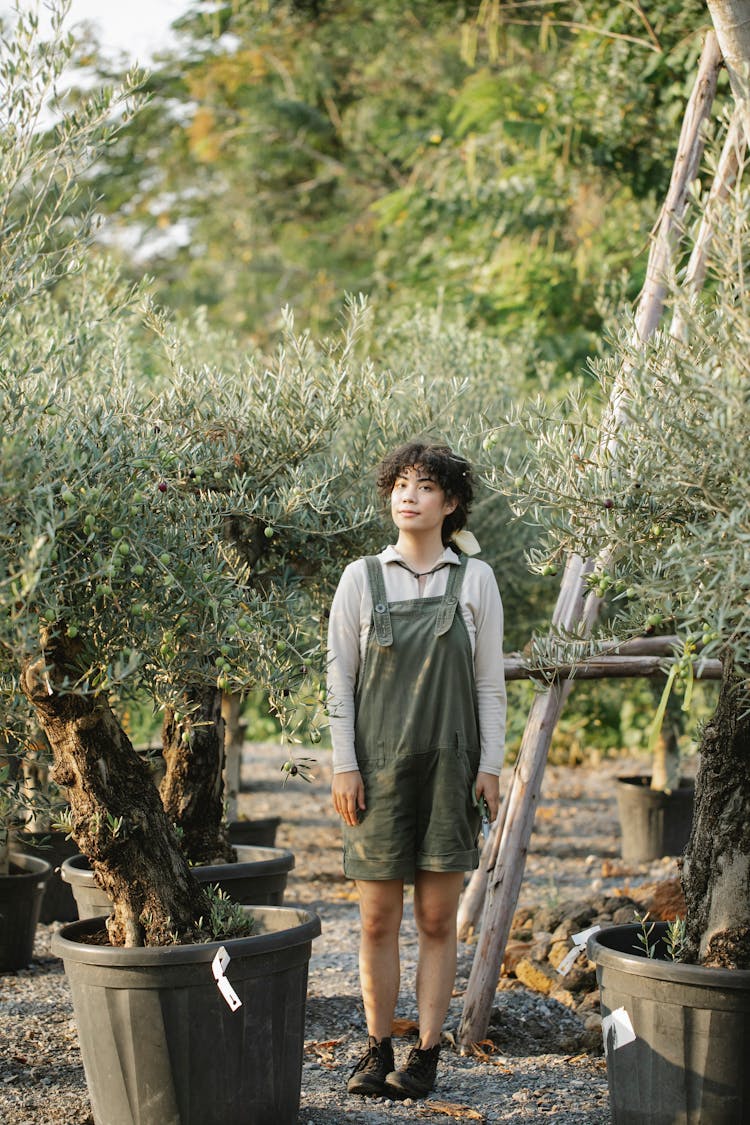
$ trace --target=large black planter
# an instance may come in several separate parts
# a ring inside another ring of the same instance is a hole
[[[86,943],[104,925],[103,917],[71,924],[52,937],[52,952],[63,959],[71,991],[95,1125],[295,1125],[299,1106],[308,966],[312,940],[321,932],[318,916],[296,908],[252,908],[256,928],[250,937],[200,945],[122,948]],[[242,1006],[232,1011],[219,990],[211,967],[222,943],[231,959],[225,973]]]
[[[750,971],[717,970],[659,959],[667,954],[662,942],[667,924],[658,922],[651,937],[658,940],[654,959],[639,953],[638,925],[617,926],[600,931],[588,940],[588,957],[596,963],[603,1018],[623,1008],[635,1034],[634,1041],[615,1047],[611,1033],[604,1039],[613,1125],[750,1125]]]
[[[24,831],[18,834],[17,843],[26,854],[33,855],[50,863],[52,870],[46,886],[42,901],[39,920],[43,924],[59,921],[64,922],[76,920],[78,916],[75,900],[70,885],[62,879],[60,868],[65,860],[77,854],[78,848],[74,841],[61,831],[54,831],[34,833]]]
[[[624,860],[632,862],[646,862],[666,856],[681,855],[689,839],[692,824],[694,797],[694,782],[682,779],[678,788],[666,792],[650,789],[651,777],[647,775],[637,775],[617,778],[617,801],[621,832],[621,855]]]
[[[10,853],[10,874],[0,876],[0,972],[24,968],[29,965],[33,957],[34,940],[45,886],[51,872],[51,866],[47,861],[21,853]]]
[[[295,866],[293,852],[283,849],[243,846],[235,846],[238,861],[234,863],[198,866],[191,870],[200,883],[216,884],[236,902],[249,905],[282,906],[288,873]],[[92,918],[109,912],[111,905],[109,898],[94,880],[94,874],[86,857],[79,854],[65,861],[61,868],[62,877],[72,887],[80,919]]]
[[[230,821],[227,826],[227,836],[231,845],[249,845],[269,847],[275,847],[277,829],[281,821],[281,817],[267,817],[242,820]]]

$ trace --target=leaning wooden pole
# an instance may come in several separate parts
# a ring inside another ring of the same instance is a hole
[[[741,112],[736,106],[725,140],[706,205],[689,259],[682,288],[685,301],[690,303],[703,286],[714,226],[715,211],[727,198],[739,175],[740,169],[745,157],[746,141]],[[670,329],[670,336],[687,343],[686,306],[678,306],[675,311]]]
[[[735,101],[743,123],[745,136],[750,138],[750,71],[747,66],[750,55],[750,0],[707,0],[707,5],[727,71]]]
[[[570,689],[571,681],[555,681],[546,692],[537,695],[532,705],[505,804],[503,830],[497,841],[497,852],[493,867],[488,872],[481,926],[457,1037],[464,1048],[485,1038],[502,961],[521,886],[527,852],[551,738]],[[697,177],[703,150],[704,127],[709,117],[722,60],[714,32],[707,33],[696,81],[687,106],[668,192],[649,257],[646,280],[636,313],[636,328],[640,342],[645,342],[658,324],[663,311],[667,278],[675,246],[682,233],[682,221],[691,184]],[[590,630],[598,614],[600,599],[590,592],[586,597],[585,575],[595,564],[574,557],[568,560],[561,585],[556,616],[565,630]],[[608,433],[607,442],[613,451],[622,414],[621,407],[627,396],[627,373],[622,373],[610,404],[610,415],[616,423]]]

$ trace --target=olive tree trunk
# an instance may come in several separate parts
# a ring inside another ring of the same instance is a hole
[[[713,967],[750,969],[750,699],[744,682],[735,674],[731,660],[727,657],[717,706],[703,733],[700,748],[700,762],[696,780],[694,814],[691,834],[682,863],[682,881],[686,904],[688,959]]]
[[[66,652],[66,642],[48,640],[40,660],[23,668],[21,685],[53,750],[55,782],[66,788],[73,817],[72,837],[91,863],[97,881],[115,904],[106,926],[111,944],[121,946],[157,945],[194,940],[198,933],[197,919],[208,916],[208,903],[193,877],[146,766],[132,746],[104,695],[84,695],[62,690],[62,685],[75,679],[67,673],[74,666],[73,653]]]
[[[166,711],[163,725],[162,738],[166,772],[160,786],[161,799],[167,815],[180,832],[184,851],[192,864],[232,862],[236,857],[226,837],[223,802],[224,784],[224,723],[221,710],[221,692],[214,687],[197,687],[186,690],[184,713],[178,718],[173,710]]]

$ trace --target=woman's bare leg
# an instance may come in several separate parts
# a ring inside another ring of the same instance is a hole
[[[381,881],[357,880],[360,900],[361,934],[359,960],[361,989],[369,1034],[379,1041],[390,1036],[400,986],[399,933],[403,910],[403,879]]]
[[[463,873],[447,873],[418,870],[416,874],[414,899],[415,917],[419,938],[419,956],[417,974],[417,1000],[419,1015],[421,1048],[426,1049],[438,1043],[455,982],[457,951],[456,920],[458,904],[464,881]]]

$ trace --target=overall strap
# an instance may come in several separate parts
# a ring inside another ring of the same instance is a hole
[[[369,556],[365,558],[373,607],[373,618],[377,642],[382,647],[387,647],[393,644],[393,634],[390,614],[388,607],[384,578],[379,558],[375,556]]]
[[[466,558],[462,555],[458,565],[450,565],[450,571],[444,596],[436,617],[435,628],[435,636],[441,636],[448,632],[452,625],[459,600],[460,592],[466,568]]]

